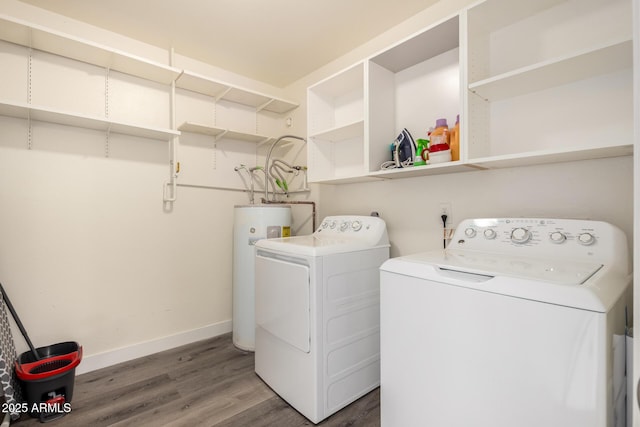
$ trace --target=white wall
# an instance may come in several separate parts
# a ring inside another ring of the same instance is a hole
[[[441,202],[450,202],[452,207],[452,226],[467,218],[515,216],[574,218],[603,220],[616,225],[626,232],[631,248],[633,223],[633,187],[632,182],[633,166],[631,157],[563,163],[540,166],[481,171],[344,185],[321,186],[322,215],[345,214],[368,214],[372,211],[378,211],[387,224],[391,243],[391,256],[398,256],[438,248],[442,246],[442,227],[439,208]]]

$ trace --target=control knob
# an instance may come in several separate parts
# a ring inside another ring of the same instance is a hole
[[[484,233],[484,237],[489,240],[495,239],[497,235],[496,231],[493,229],[485,229],[483,235]]]
[[[349,222],[342,222],[340,226],[340,231],[346,231],[349,226]]]
[[[566,239],[566,238],[565,234],[559,231],[554,231],[556,232],[552,232],[549,236],[550,240],[554,243],[559,244],[563,243]]]
[[[588,246],[594,244],[596,240],[595,236],[590,233],[586,232],[578,235],[577,241],[582,245]]]
[[[358,231],[362,228],[362,224],[361,221],[356,220],[352,222],[351,227],[354,231]]]
[[[526,243],[527,242],[531,239],[531,232],[528,230],[524,228],[516,228],[512,230],[511,237],[511,241],[515,243],[522,244]]]
[[[470,228],[465,229],[464,233],[468,238],[472,238],[475,237],[476,233],[476,231],[474,228],[468,227]]]

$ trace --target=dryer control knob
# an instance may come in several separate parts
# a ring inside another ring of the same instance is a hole
[[[484,233],[484,237],[489,240],[495,239],[497,235],[496,231],[493,229],[485,229],[483,235]]]
[[[359,231],[362,227],[362,223],[359,221],[357,220],[352,222],[351,227],[354,231]]]
[[[527,242],[531,239],[531,232],[528,230],[524,228],[516,228],[512,230],[511,237],[511,241],[515,243],[522,244],[526,243]]]
[[[332,229],[334,229],[336,226],[336,222],[337,221],[333,220],[329,223],[329,227]]]
[[[340,226],[340,231],[346,231],[349,226],[349,223],[347,222],[342,222]]]
[[[566,235],[561,232],[557,231],[550,233],[549,237],[552,243],[560,244],[566,241]]]
[[[473,228],[470,227],[466,229],[465,230],[464,232],[467,237],[471,238],[475,237],[476,233],[476,230]]]
[[[587,246],[594,244],[596,240],[595,236],[590,233],[586,232],[578,235],[577,241],[581,244]]]

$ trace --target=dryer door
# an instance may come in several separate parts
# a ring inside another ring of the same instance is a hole
[[[256,292],[255,300],[256,310],[256,324],[283,341],[306,353],[310,352],[310,269],[308,265],[302,264],[303,260],[294,259],[288,260],[272,258],[264,254],[256,256],[256,272],[255,276]]]

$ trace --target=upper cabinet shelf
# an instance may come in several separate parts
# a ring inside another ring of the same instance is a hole
[[[258,111],[267,111],[275,113],[282,114],[297,108],[300,104],[246,89],[204,76],[186,70],[181,73],[176,81],[176,87],[185,89],[213,97],[217,100],[225,100],[253,107]]]
[[[584,79],[610,73],[632,67],[632,39],[626,39],[615,42],[545,61],[501,74],[500,75],[469,84],[469,90],[486,100],[495,101],[539,91]]]
[[[0,39],[17,44],[51,53],[72,59],[107,68],[160,83],[169,84],[177,78],[181,70],[152,61],[86,40],[37,25],[25,22],[15,18],[0,14]]]
[[[314,138],[336,142],[342,141],[358,137],[358,136],[363,134],[364,130],[363,128],[364,124],[364,120],[358,120],[358,121],[341,126],[325,130],[321,132],[311,135],[310,136]]]

